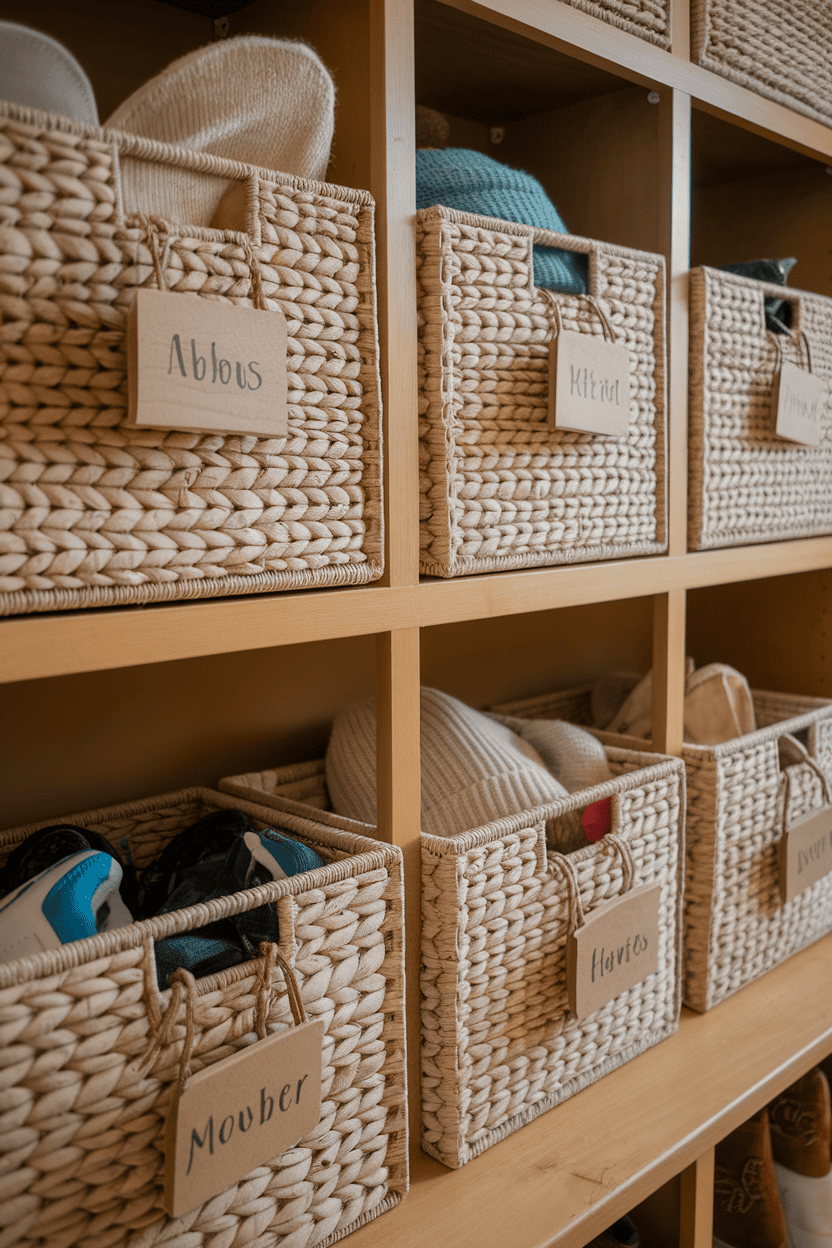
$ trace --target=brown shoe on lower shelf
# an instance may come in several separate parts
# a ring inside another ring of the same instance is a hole
[[[776,1184],[767,1109],[763,1108],[760,1112],[736,1129],[715,1147],[715,1167],[713,1231],[715,1248],[789,1248],[786,1225]]]
[[[823,1070],[816,1066],[771,1103],[769,1109],[771,1140],[776,1179],[792,1248],[832,1248],[832,1111],[829,1082]]]

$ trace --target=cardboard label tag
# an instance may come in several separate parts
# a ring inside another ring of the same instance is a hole
[[[586,922],[567,938],[567,985],[570,1011],[581,1021],[623,992],[634,986],[658,969],[658,921],[661,886],[656,884],[634,889],[600,906],[587,917]]]
[[[630,420],[630,354],[627,348],[595,335],[561,331],[551,343],[549,362],[549,423],[552,428],[619,437],[627,436]]]
[[[287,328],[285,318],[277,311],[264,311],[157,289],[140,289],[129,312],[127,330],[129,421],[137,426],[212,433],[249,434],[269,438],[288,436],[287,385]]]
[[[191,1211],[258,1167],[292,1147],[319,1123],[321,1106],[322,1048],[325,1023],[318,1019],[265,1038],[191,1077],[180,1098],[174,1114],[169,1115],[166,1131],[164,1207],[173,1218]]]
[[[783,901],[788,902],[829,873],[832,868],[832,807],[826,806],[804,817],[788,828],[780,843],[780,885]]]
[[[823,430],[822,423],[826,387],[823,380],[785,360],[774,380],[772,395],[772,404],[775,420],[775,431],[778,437],[815,447],[820,444]]]

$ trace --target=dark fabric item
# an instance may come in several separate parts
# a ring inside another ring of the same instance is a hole
[[[238,964],[244,959],[235,932],[223,937],[222,931],[224,924],[218,923],[202,928],[196,933],[185,933],[154,942],[158,987],[163,991],[168,985],[170,975],[182,966],[197,978],[216,973]]]
[[[796,263],[796,258],[786,258],[778,260],[756,260],[721,266],[724,271],[756,280],[782,285],[786,284],[789,273]],[[766,296],[764,301],[766,326],[771,332],[782,334],[790,332],[792,321],[792,309],[789,301],[771,296]]]
[[[51,866],[66,858],[89,849],[105,853],[116,860],[122,868],[122,879],[119,890],[121,898],[132,915],[137,916],[138,889],[135,869],[130,856],[124,856],[102,835],[95,830],[60,824],[38,829],[11,852],[0,874],[0,897],[4,897]]]
[[[250,820],[237,810],[223,810],[208,814],[176,835],[153,862],[143,872],[140,883],[138,917],[149,917],[170,911],[167,900],[180,884],[183,874],[202,862],[224,856],[236,840],[246,832],[254,830]],[[194,893],[194,900],[205,900]]]
[[[613,1239],[624,1248],[637,1248],[639,1241],[639,1233],[635,1224],[628,1216],[624,1216],[613,1224],[608,1230]]]

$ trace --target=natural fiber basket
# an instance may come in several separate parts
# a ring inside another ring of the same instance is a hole
[[[426,574],[444,576],[663,552],[665,548],[665,399],[664,262],[662,257],[438,207],[417,212],[417,266],[419,327],[421,567]],[[631,351],[630,424],[626,439],[549,429],[548,419],[548,357],[557,322],[551,302],[555,301],[565,330],[601,335],[606,316],[617,340]],[[589,255],[589,297],[546,293],[534,286],[532,248],[538,243]]]
[[[685,1005],[702,1013],[832,929],[832,873],[785,904],[781,902],[779,856],[784,827],[784,807],[789,825],[829,801],[826,777],[832,777],[832,700],[753,690],[757,731],[716,746],[684,745],[683,756],[687,772],[687,797],[683,997]],[[500,707],[507,714],[569,719],[580,724],[590,722],[590,686]],[[805,761],[780,768],[778,743],[787,734],[797,737],[808,753]],[[612,734],[598,733],[604,743],[617,740]]]
[[[672,0],[565,0],[571,6],[665,48],[669,48]]]
[[[149,920],[0,966],[0,1035],[3,1097],[0,1142],[3,1164],[0,1244],[37,1248],[150,1248],[160,1244],[205,1248],[246,1244],[289,1248],[330,1244],[401,1201],[407,1189],[404,1045],[401,862],[399,850],[319,824],[199,788],[71,817],[73,824],[93,827],[115,843],[127,836],[137,866],[144,867],[173,835],[207,812],[240,808],[260,826],[276,826],[312,845],[327,865],[297,876]],[[193,1025],[192,1071],[209,1065],[256,1041],[255,1024],[275,1033],[292,1025],[289,1001],[277,977],[264,1019],[258,1006],[264,975],[263,957],[198,981],[197,1002],[186,1002],[174,988],[158,993],[152,941],[267,903],[275,904],[279,926],[278,948],[299,979],[306,1015],[325,1022],[321,1120],[312,1135],[181,1219],[162,1212],[164,1128],[186,1039],[186,1020]],[[0,851],[5,855],[39,824],[3,834]]]
[[[526,1123],[671,1034],[677,1029],[680,1003],[680,930],[683,857],[684,771],[680,761],[611,748],[607,753],[615,779],[583,792],[453,837],[422,836],[422,1148],[449,1167],[459,1167]],[[576,892],[585,913],[626,890],[628,885],[661,884],[659,970],[581,1022],[568,1014],[564,945],[575,920]],[[220,781],[223,790],[289,811],[329,805],[322,760],[292,768],[253,773]],[[569,814],[605,797],[612,797],[612,829],[602,841],[566,855],[550,850],[558,842]],[[318,810],[314,816],[334,826],[372,831],[364,826]]]
[[[61,118],[0,103],[0,614],[363,583],[380,576],[382,568],[380,409],[375,308],[373,203],[368,193],[302,180],[112,131],[87,128]],[[136,288],[157,286],[221,301],[282,311],[288,326],[288,438],[271,439],[134,428],[126,424],[125,323]],[[118,167],[135,160],[188,169],[214,179],[247,182],[251,233],[199,228],[149,215],[124,216]]]
[[[825,124],[832,124],[832,30],[828,4],[823,0],[779,0],[774,5],[761,0],[691,0],[691,56],[698,64],[736,83]]]
[[[829,403],[829,383],[832,378],[832,299],[787,289],[708,268],[698,268],[690,276],[689,529],[689,548],[703,549],[832,533],[832,410]],[[819,447],[804,446],[776,436],[772,405],[772,388],[781,358],[806,368],[806,341],[813,373],[827,382],[827,398],[822,419],[822,437]],[[765,327],[764,301],[767,294],[787,299],[791,305],[793,335],[774,334]]]

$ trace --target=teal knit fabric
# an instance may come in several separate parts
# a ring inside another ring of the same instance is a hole
[[[564,233],[568,232],[559,214],[539,182],[527,172],[514,169],[474,150],[449,148],[445,149],[416,149],[416,181],[417,209],[440,205],[457,210]],[[585,293],[588,286],[588,265],[586,255],[538,245],[533,247],[535,285],[565,293]]]

